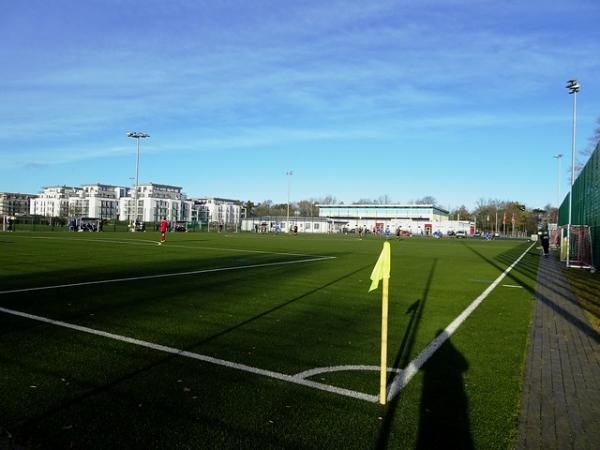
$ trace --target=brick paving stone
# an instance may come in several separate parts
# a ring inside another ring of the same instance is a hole
[[[516,444],[516,449],[587,449],[600,450],[600,335],[594,331],[584,315],[561,270],[559,262],[553,258],[541,258],[537,276],[536,299],[527,358],[519,424],[519,433]]]

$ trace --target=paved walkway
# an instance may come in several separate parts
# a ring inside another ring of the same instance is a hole
[[[560,263],[553,257],[541,259],[537,275],[536,300],[533,325],[530,337],[517,443],[517,449],[600,449],[600,337],[589,324],[570,289],[567,281],[560,270]]]

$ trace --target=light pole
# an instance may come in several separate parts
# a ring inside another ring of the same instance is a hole
[[[139,174],[140,147],[140,138],[147,138],[151,136],[143,132],[129,132],[127,135],[128,137],[137,139],[137,147],[136,170],[135,186],[134,195],[134,200],[135,208],[134,223],[138,218],[138,196]]]
[[[577,94],[580,90],[580,86],[575,79],[570,79],[567,83],[566,87],[571,95],[573,93],[573,109],[572,132],[572,157],[571,180],[571,185],[569,195],[569,220],[567,234],[567,252],[566,267],[569,267],[571,234],[572,220],[572,194],[575,177],[575,165],[576,129],[576,102]]]
[[[557,161],[558,165],[557,188],[557,223],[558,221],[558,210],[560,207],[560,185],[561,165],[561,160],[563,156],[562,154],[558,154],[553,157],[558,160]]]
[[[495,208],[495,225],[494,234],[498,233],[498,214],[497,205]]]
[[[128,215],[128,219],[131,225],[133,224],[134,220],[133,212],[131,208],[129,208]],[[132,186],[134,186],[135,178],[136,177],[129,177],[129,179],[131,183]]]
[[[290,194],[291,176],[293,175],[293,171],[290,170],[285,173],[288,178],[287,207],[287,219],[286,223],[287,223],[288,230],[290,230],[289,216],[290,208]]]

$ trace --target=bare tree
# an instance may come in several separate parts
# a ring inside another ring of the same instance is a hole
[[[384,194],[384,195],[379,196],[375,202],[378,204],[382,204],[383,205],[388,204],[392,204],[393,202],[391,198],[388,194]]]
[[[333,196],[329,194],[319,199],[312,199],[310,200],[316,203],[326,205],[331,205],[336,204],[338,203],[337,198]]]
[[[376,202],[372,199],[364,198],[362,198],[357,201],[356,201],[351,204],[358,205],[369,204],[373,204]]]
[[[260,202],[256,205],[254,209],[256,217],[257,216],[268,216],[272,214],[272,208],[273,202],[270,200],[265,200],[261,202]]]
[[[579,152],[579,157],[580,155],[582,160],[576,161],[575,170],[576,174],[580,173],[587,163],[587,162],[594,152],[600,143],[600,116],[596,121],[597,126],[594,130],[591,137],[588,140],[588,145],[584,149]]]
[[[282,203],[278,204],[274,204],[271,209],[271,215],[276,216],[285,216],[287,213],[287,203]],[[295,205],[291,202],[289,206],[290,210],[290,215],[294,214],[295,209]]]
[[[467,209],[465,205],[461,205],[460,207],[456,208],[452,211],[450,212],[450,216],[455,220],[470,220],[473,216],[473,214]]]
[[[544,208],[545,214],[545,219],[547,223],[557,223],[558,221],[558,208],[555,207],[550,204],[546,204]]]
[[[419,205],[435,205],[437,202],[434,196],[424,196],[423,198],[415,200],[413,203]]]
[[[318,209],[316,200],[311,199],[309,200],[302,200],[298,201],[297,205],[295,205],[301,216],[311,217],[314,216],[318,216]]]
[[[589,148],[592,153],[596,147],[600,144],[600,118],[599,116],[596,120],[596,124],[597,126],[594,130],[592,135],[589,139]]]
[[[255,203],[249,200],[248,201],[244,203],[243,207],[245,208],[246,212],[246,217],[250,217],[254,216],[255,212],[255,210],[254,210],[256,206]]]

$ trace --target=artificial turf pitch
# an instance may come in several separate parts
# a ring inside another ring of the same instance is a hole
[[[0,444],[47,448],[348,448],[510,448],[515,437],[523,368],[539,252],[533,248],[387,406],[212,363],[0,312]],[[291,375],[316,368],[344,365],[379,365],[381,292],[367,293],[370,273],[382,247],[381,239],[334,236],[230,234],[207,233],[169,234],[166,246],[155,245],[159,235],[151,233],[4,233],[0,235],[0,307],[185,351],[265,371]],[[530,246],[525,242],[406,238],[392,241],[388,366],[403,369],[423,349]],[[310,381],[375,396],[378,392],[379,373],[358,370],[318,373]]]

